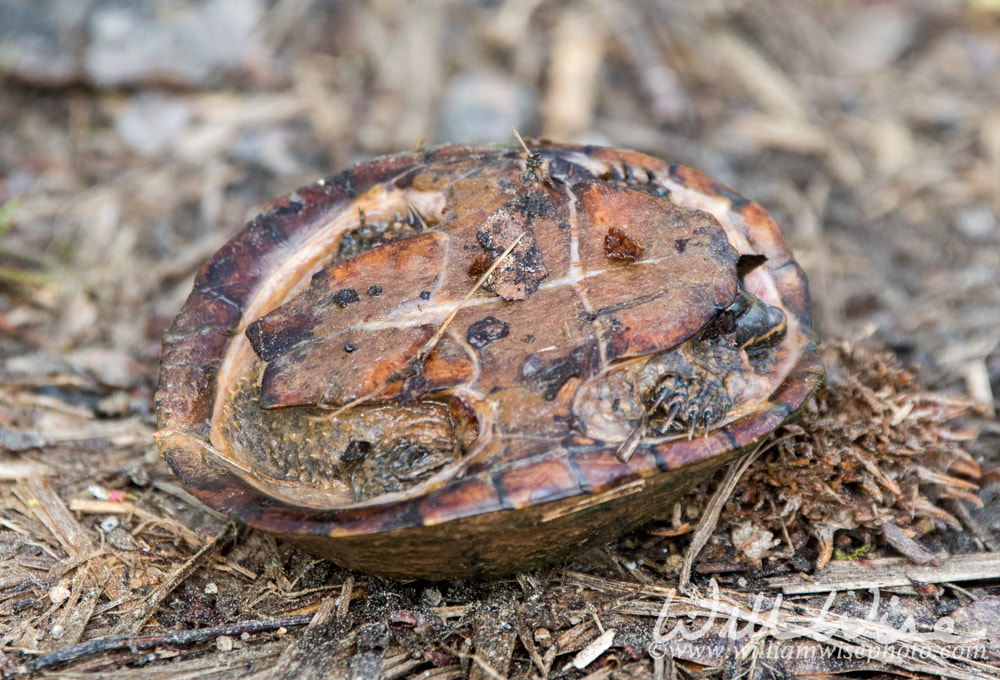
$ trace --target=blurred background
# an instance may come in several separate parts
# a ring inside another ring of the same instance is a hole
[[[524,135],[629,147],[706,171],[767,208],[782,226],[811,279],[819,332],[825,336],[875,334],[938,386],[958,388],[989,406],[1000,389],[1000,5],[994,0],[787,0],[706,2],[489,0],[326,2],[318,0],[179,0],[165,4],[114,0],[0,0],[0,355],[9,371],[33,371],[53,360],[123,366],[144,376],[131,384],[126,410],[144,409],[154,383],[160,334],[187,295],[196,269],[266,203],[300,185],[372,156],[448,142],[510,141],[514,126]]]

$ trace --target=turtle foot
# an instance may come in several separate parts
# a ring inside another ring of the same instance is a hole
[[[732,405],[730,398],[720,383],[712,379],[703,379],[669,372],[661,377],[652,393],[648,409],[651,430],[661,435],[669,433],[687,431],[690,439],[700,430],[707,433],[713,425],[720,421]]]

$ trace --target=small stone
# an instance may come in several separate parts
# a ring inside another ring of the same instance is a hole
[[[207,595],[216,595],[219,590],[217,585],[213,582],[209,582],[204,589],[204,593]]]
[[[996,239],[1000,233],[998,229],[998,221],[989,206],[983,205],[976,205],[960,210],[957,217],[958,227],[964,235],[973,240],[980,241],[990,241]]]
[[[69,598],[71,593],[69,589],[62,585],[58,585],[49,592],[49,599],[54,604],[60,604]]]
[[[233,639],[229,636],[223,635],[216,638],[216,645],[219,651],[226,652],[233,650],[234,643]]]
[[[536,98],[532,89],[499,71],[467,71],[458,75],[449,82],[440,108],[441,116],[436,138],[468,143],[475,142],[489,142],[510,137],[511,127],[526,129],[536,107]]]
[[[436,588],[426,588],[422,594],[422,599],[425,604],[432,607],[438,606],[443,602],[443,597],[440,591]]]
[[[105,532],[106,538],[110,545],[119,550],[133,551],[140,549],[140,546],[128,531],[119,524],[110,530]]]

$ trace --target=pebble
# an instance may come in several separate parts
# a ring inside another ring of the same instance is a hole
[[[158,154],[174,146],[187,127],[192,117],[190,107],[178,98],[170,97],[155,93],[143,93],[131,99],[115,119],[115,129],[122,141],[133,149],[145,155],[153,155]]]
[[[462,72],[451,80],[445,91],[437,133],[436,141],[460,143],[493,142],[510,138],[513,126],[524,132],[537,106],[537,99],[533,91],[525,85],[503,74],[486,70]]]

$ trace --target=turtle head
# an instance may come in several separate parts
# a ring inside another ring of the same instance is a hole
[[[719,312],[701,333],[700,339],[711,344],[723,343],[744,350],[750,357],[779,344],[784,337],[788,326],[784,314],[780,308],[768,304],[745,289],[741,284],[736,298],[732,304]]]

